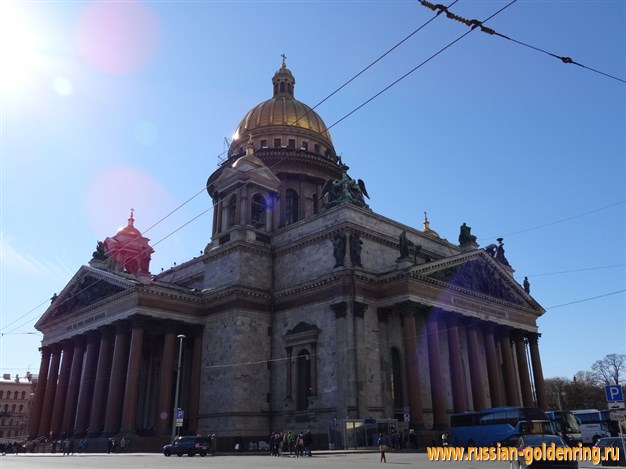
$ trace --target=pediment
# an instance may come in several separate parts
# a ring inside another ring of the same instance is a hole
[[[133,288],[137,282],[114,273],[83,265],[60,293],[51,299],[51,304],[36,324],[37,328],[62,317],[75,314],[81,310],[87,308],[124,291]]]
[[[469,253],[465,253],[420,266],[414,269],[413,273],[442,284],[453,289],[488,297],[525,307],[542,310],[533,298],[519,285],[508,271],[482,250],[477,250]]]
[[[272,191],[277,191],[280,185],[280,181],[277,176],[273,173],[265,166],[259,166],[246,162],[235,168],[226,168],[213,184],[214,189],[222,194],[229,191],[229,189],[242,183],[258,185]]]

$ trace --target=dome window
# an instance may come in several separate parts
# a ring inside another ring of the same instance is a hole
[[[274,141],[274,147],[276,148],[280,148],[282,144],[282,142],[280,138],[275,138]]]
[[[320,154],[320,145],[316,143],[315,145],[314,143],[314,151],[316,154]]]
[[[266,148],[268,147],[267,142],[267,141],[268,140],[264,139],[260,141],[260,147],[262,148]]]
[[[288,142],[288,148],[293,149],[295,149],[296,144],[296,140],[294,139],[289,139]]]
[[[308,142],[306,141],[302,141],[301,148],[303,150],[308,151],[309,147],[308,149]]]
[[[286,83],[282,82],[280,84],[280,92],[283,93],[285,92],[285,84]]]

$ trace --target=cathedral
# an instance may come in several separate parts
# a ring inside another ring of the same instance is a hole
[[[30,438],[70,436],[103,441],[110,437],[132,437],[134,450],[156,450],[174,434],[217,434],[218,450],[232,450],[235,441],[265,442],[273,431],[312,431],[316,448],[367,446],[381,422],[430,441],[431,436],[449,428],[450,414],[506,405],[545,408],[545,392],[538,343],[537,320],[545,311],[515,279],[501,242],[480,248],[466,223],[461,226],[457,245],[440,237],[425,218],[422,230],[407,226],[370,210],[365,183],[350,176],[348,167],[337,154],[324,121],[313,109],[295,98],[296,80],[284,61],[272,77],[271,98],[253,107],[238,124],[226,158],[208,178],[206,187],[213,209],[212,233],[199,256],[157,274],[150,273],[151,245],[136,227],[132,210],[126,227],[99,243],[89,262],[77,271],[34,326],[43,333],[39,374],[28,432]]]

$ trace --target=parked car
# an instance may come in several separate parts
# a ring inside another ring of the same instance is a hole
[[[578,462],[566,460],[561,461],[555,460],[543,460],[533,461],[528,465],[524,456],[524,452],[526,448],[530,448],[541,447],[544,442],[547,447],[553,444],[557,447],[568,447],[567,443],[560,436],[544,434],[530,434],[520,436],[517,443],[517,447],[519,455],[517,463],[518,468],[542,469],[546,468],[553,469],[578,469]]]
[[[602,461],[602,466],[626,466],[626,456],[623,448],[622,439],[618,437],[606,437],[598,440],[594,446],[596,447],[603,448],[610,447],[619,449],[619,456],[618,461]]]
[[[168,457],[173,454],[175,454],[179,457],[186,453],[190,458],[198,454],[203,457],[207,455],[210,450],[210,443],[208,437],[192,436],[181,436],[175,438],[171,444],[168,444],[163,447],[163,454]]]

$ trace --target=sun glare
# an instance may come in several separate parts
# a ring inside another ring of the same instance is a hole
[[[12,2],[2,1],[0,11],[0,90],[3,94],[14,91],[28,83],[33,79],[40,60],[38,49],[38,39]]]

